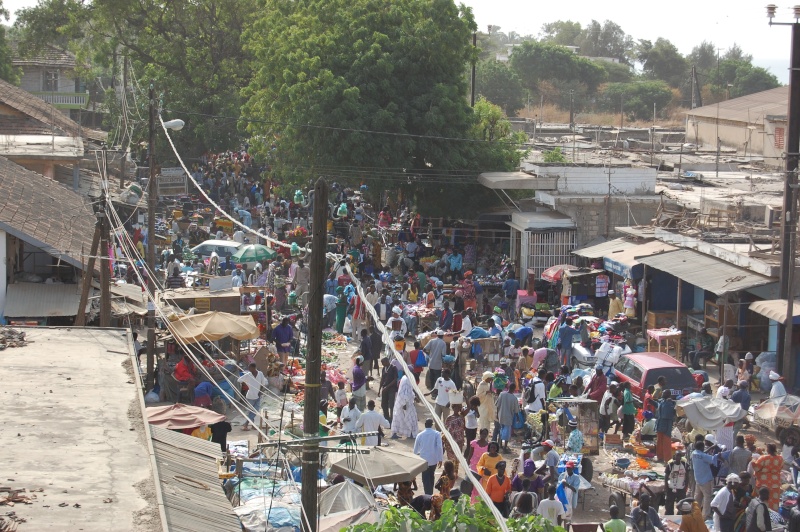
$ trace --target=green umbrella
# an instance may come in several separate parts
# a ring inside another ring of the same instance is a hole
[[[233,262],[237,263],[254,262],[276,258],[277,254],[275,251],[263,245],[257,244],[250,244],[239,247],[235,254],[231,257]]]

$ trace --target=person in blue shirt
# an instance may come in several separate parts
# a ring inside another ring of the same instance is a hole
[[[513,342],[515,340],[520,340],[523,346],[531,346],[534,331],[531,327],[523,326],[510,333],[509,335]]]
[[[452,254],[448,258],[448,271],[451,277],[451,282],[455,283],[461,277],[463,266],[463,257],[458,249],[455,249]]]
[[[513,321],[516,308],[516,300],[520,286],[519,281],[515,279],[514,274],[511,272],[501,288],[505,295],[508,306],[509,318]]]
[[[329,295],[336,296],[336,287],[339,285],[335,277],[335,273],[330,273],[325,283],[325,293]]]
[[[571,362],[572,354],[573,336],[579,332],[571,325],[573,325],[572,318],[566,318],[565,322],[559,327],[559,338],[560,350],[562,365],[569,365]]]
[[[714,474],[712,471],[712,466],[717,466],[718,459],[716,455],[712,456],[704,452],[704,446],[703,442],[696,442],[691,456],[695,479],[695,486],[694,497],[697,503],[702,505],[703,511],[703,517],[706,521],[712,517],[711,510],[711,505],[714,482]]]
[[[751,403],[751,397],[748,390],[749,386],[749,382],[746,380],[741,380],[738,384],[738,389],[731,395],[731,400],[736,403],[746,412],[749,410]],[[745,417],[734,423],[733,430],[733,437],[735,441],[737,435],[743,426]]]
[[[452,329],[453,319],[453,313],[450,309],[449,301],[445,301],[443,304],[443,308],[439,317],[439,328],[445,331],[448,331]]]

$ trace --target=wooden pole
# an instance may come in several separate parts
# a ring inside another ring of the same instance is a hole
[[[85,311],[88,301],[88,296],[93,276],[93,272],[100,242],[101,226],[99,218],[95,226],[95,230],[91,246],[88,263],[83,273],[83,281],[78,311],[74,324],[76,326],[86,326],[86,315]]]
[[[681,306],[682,300],[682,279],[678,278],[677,291],[676,319],[675,325],[676,329],[680,329]],[[682,353],[678,352],[676,354],[676,359],[680,359]],[[670,350],[667,346],[667,352]],[[679,342],[679,346],[682,344]],[[679,349],[680,352],[680,346]]]
[[[158,189],[156,181],[155,162],[155,132],[156,108],[154,87],[151,83],[149,90],[149,131],[148,154],[149,177],[147,186],[148,198],[148,207],[146,260],[150,271],[147,277],[148,292],[155,298],[156,288],[154,276],[156,271],[155,244],[155,221]],[[146,390],[152,389],[155,383],[155,345],[156,341],[155,328],[155,303],[148,300],[147,327],[147,361]]]
[[[106,146],[103,146],[102,153],[102,173],[101,178],[103,181],[102,193],[103,201],[103,210],[100,221],[100,249],[98,255],[103,257],[100,266],[100,290],[101,292],[100,327],[110,327],[111,310],[109,264],[108,260],[109,256],[109,237],[110,223],[106,214],[105,209],[108,204],[108,197],[106,191],[108,184],[107,151]]]
[[[308,323],[305,386],[305,404],[303,422],[304,438],[312,438],[303,444],[301,480],[302,489],[301,502],[308,520],[301,519],[305,532],[317,532],[317,478],[320,463],[319,450],[319,440],[314,438],[319,435],[319,406],[321,399],[320,388],[323,298],[326,268],[328,186],[324,178],[319,178],[315,186],[312,234],[312,250],[310,280],[310,292],[308,300]]]

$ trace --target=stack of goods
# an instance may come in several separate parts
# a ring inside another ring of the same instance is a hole
[[[0,327],[0,351],[6,348],[23,347],[27,344],[24,331],[19,330],[7,327]]]

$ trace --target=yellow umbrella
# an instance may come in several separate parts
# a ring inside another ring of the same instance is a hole
[[[222,312],[213,311],[201,314],[183,317],[167,324],[173,336],[189,343],[198,343],[204,341],[214,341],[229,337],[239,340],[256,339],[259,335],[259,329],[251,316],[247,315],[240,316]]]

